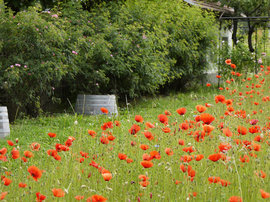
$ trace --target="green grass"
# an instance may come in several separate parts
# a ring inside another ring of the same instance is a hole
[[[133,102],[126,107],[119,109],[120,115],[116,117],[98,116],[85,116],[70,114],[60,114],[52,116],[18,120],[11,127],[11,133],[9,137],[0,141],[0,149],[4,147],[8,148],[8,162],[0,161],[0,174],[10,178],[13,182],[8,186],[0,185],[0,193],[7,191],[6,201],[34,201],[36,191],[47,196],[46,201],[74,201],[75,195],[84,195],[85,199],[95,194],[102,195],[110,201],[138,201],[138,196],[143,201],[186,201],[188,197],[190,201],[227,201],[232,196],[241,196],[244,201],[263,201],[260,195],[259,188],[270,192],[269,172],[270,168],[270,147],[266,142],[269,138],[269,128],[257,134],[248,133],[244,136],[237,136],[237,126],[242,125],[247,128],[251,127],[248,119],[259,119],[258,126],[265,127],[269,121],[269,102],[261,102],[262,97],[269,96],[269,77],[264,83],[264,96],[254,94],[253,98],[248,97],[242,101],[243,105],[237,105],[242,97],[237,94],[241,91],[245,92],[251,89],[245,89],[245,85],[231,84],[229,92],[223,91],[219,92],[213,88],[203,88],[193,92],[174,94],[168,96],[149,98],[143,98],[137,102]],[[209,103],[213,105],[205,112],[211,114],[216,118],[212,124],[215,128],[210,137],[206,136],[204,142],[196,142],[192,135],[188,135],[191,131],[202,130],[201,126],[191,128],[187,131],[179,130],[179,125],[186,120],[194,120],[194,116],[198,115],[195,105]],[[180,157],[187,154],[182,149],[188,146],[192,146],[197,150],[190,155],[204,154],[204,158],[198,162],[194,160],[189,163],[197,173],[192,183],[188,176],[180,170]],[[246,148],[235,144],[234,139],[253,141],[254,137],[262,133],[265,140],[259,143],[261,147],[260,152],[255,152],[258,158],[250,157],[250,163],[243,163],[239,161],[240,155],[249,153]],[[26,164],[19,159],[13,160],[10,154],[12,147],[7,145],[6,139],[14,141],[18,138],[17,146],[20,151],[20,155],[23,156],[23,151],[30,150],[30,144],[37,141],[41,146],[39,151],[33,151],[34,157],[29,159]],[[235,110],[244,109],[249,116],[244,119],[233,116],[224,116],[226,105],[214,101],[216,95],[223,94],[228,99],[232,98]],[[110,132],[117,138],[108,145],[101,144],[99,139],[102,135],[101,125],[105,122],[119,120],[122,126],[109,129],[105,132]],[[64,144],[70,135],[76,138],[68,152],[59,152],[62,161],[57,161],[52,157],[47,155],[47,149],[53,149],[56,143]],[[213,162],[207,159],[209,155],[218,152],[218,147],[221,142],[229,142],[232,147],[226,154],[231,160]],[[162,159],[153,159],[154,167],[145,169],[140,165],[142,155],[154,150],[159,151]],[[149,121],[157,126],[152,129],[148,129],[156,138],[151,141],[147,140],[141,132],[145,129],[144,123],[136,123],[134,119],[135,115],[141,115],[145,122]],[[165,126],[158,121],[157,116],[161,114],[167,109],[173,114],[169,118],[169,126],[172,132],[168,134],[163,133],[161,129]],[[95,161],[112,173],[112,179],[106,183],[96,168],[88,165],[96,155]],[[45,171],[37,182],[30,177],[27,168],[32,164]],[[209,176],[217,176],[232,183],[225,188],[219,184],[209,184],[208,180]],[[231,138],[226,137],[218,127],[221,121],[225,127],[229,127],[234,134]],[[148,175],[150,183],[146,188],[140,187],[138,175]],[[54,197],[50,189],[60,188],[66,191],[65,197],[61,198]],[[127,132],[134,123],[140,125],[141,129],[136,137]],[[129,164],[118,159],[118,153],[124,153],[134,161]],[[80,151],[89,153],[90,158],[85,159],[84,163],[79,163]],[[263,179],[258,177],[253,173],[257,170],[262,170],[267,173],[267,177]],[[183,116],[178,115],[175,110],[184,106],[188,112]],[[88,135],[87,130],[93,130],[97,132],[97,136],[93,139]],[[174,155],[168,157],[164,150],[168,147],[173,150]],[[151,147],[146,152],[139,148],[140,144],[146,144]],[[56,138],[51,138],[47,135],[50,131],[57,134]],[[27,188],[21,188],[17,186],[21,182],[27,183]],[[179,138],[185,140],[185,147],[178,144]],[[230,91],[235,88],[239,91],[231,96]],[[261,80],[253,78],[252,82],[256,84]],[[194,192],[198,192],[196,197],[188,196]],[[136,146],[131,147],[131,141],[136,141]],[[175,185],[176,179],[183,183]],[[5,171],[11,172],[10,176],[5,175]],[[254,105],[255,100],[259,102],[258,106]],[[257,114],[251,115],[255,109]],[[258,111],[262,109],[262,114]],[[224,119],[219,118],[223,115]]]

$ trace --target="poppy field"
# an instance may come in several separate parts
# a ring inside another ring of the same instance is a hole
[[[107,116],[107,108],[100,108],[105,115],[95,116],[83,116],[64,114],[59,116],[20,120],[11,126],[11,135],[5,139],[0,141],[0,200],[7,201],[87,201],[91,202],[106,201],[225,201],[235,202],[239,201],[270,201],[270,94],[270,66],[260,66],[260,71],[256,74],[236,73],[237,66],[233,65],[230,60],[226,60],[226,66],[232,70],[230,78],[223,78],[223,84],[219,89],[208,83],[200,92],[174,95],[163,98],[142,101],[135,107],[130,106],[120,112],[118,117]]]

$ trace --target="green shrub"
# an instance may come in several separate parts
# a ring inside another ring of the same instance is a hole
[[[29,114],[38,114],[49,102],[58,100],[67,96],[75,97],[77,93],[100,94],[116,94],[123,98],[126,94],[130,97],[156,93],[160,87],[179,79],[183,79],[188,82],[201,75],[202,71],[207,67],[205,58],[207,51],[214,41],[215,35],[214,17],[210,14],[185,4],[181,1],[156,1],[136,0],[123,3],[115,2],[105,3],[89,12],[82,9],[80,2],[69,2],[61,5],[60,10],[55,8],[51,12],[42,12],[30,7],[28,11],[18,12],[14,18],[11,12],[5,12],[3,6],[0,2],[0,49],[1,53],[0,58],[0,81],[3,85],[0,90],[6,99],[23,109]],[[60,91],[65,91],[64,95]]]

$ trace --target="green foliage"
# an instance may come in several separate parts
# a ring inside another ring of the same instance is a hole
[[[229,44],[225,43],[224,42],[219,50],[218,67],[219,65],[219,74],[225,79],[227,79],[231,77],[231,72],[233,71],[241,73],[243,73],[243,75],[247,75],[247,73],[254,72],[254,65],[255,57],[254,53],[251,53],[248,48],[248,45],[242,41],[239,41],[236,47],[231,47],[227,45]],[[231,68],[227,65],[225,65],[225,60],[227,59],[231,59],[232,63],[236,65],[237,68],[235,70]]]
[[[68,41],[68,34],[62,28],[64,21],[60,19],[53,18],[50,14],[46,13],[38,14],[35,9],[31,9],[27,12],[20,12],[13,18],[11,13],[5,13],[1,11],[0,35],[1,47],[0,71],[1,75],[0,80],[3,85],[1,89],[9,101],[21,107],[26,107],[29,113],[37,113],[36,107],[40,105],[35,103],[42,101],[44,105],[54,94],[54,90],[59,84],[62,78],[67,74],[72,74],[76,73],[76,67],[72,65],[73,58],[72,49],[73,44]]]
[[[4,7],[2,6],[0,30],[1,70],[0,82],[4,84],[0,90],[5,97],[16,105],[26,109],[27,113],[36,114],[50,101],[64,96],[59,91],[64,88],[65,96],[75,95],[79,93],[98,94],[106,94],[113,93],[122,97],[126,95],[134,97],[146,94],[155,94],[160,87],[176,80],[184,77],[187,82],[201,75],[202,71],[207,67],[205,57],[215,38],[214,18],[211,14],[204,12],[197,8],[189,7],[181,1],[174,2],[157,0],[153,1],[137,0],[123,3],[115,2],[105,3],[89,12],[84,10],[80,2],[68,1],[48,12],[38,12],[36,8],[31,8],[26,12],[18,12],[15,18],[11,12],[4,12]]]

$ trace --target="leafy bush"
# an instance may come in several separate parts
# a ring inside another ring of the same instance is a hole
[[[181,1],[165,1],[157,0],[153,1],[137,0],[123,3],[110,2],[88,12],[83,10],[80,3],[71,1],[62,5],[60,10],[52,10],[52,12],[42,12],[33,7],[25,12],[18,12],[15,18],[11,12],[5,12],[2,3],[0,17],[0,48],[1,52],[0,59],[1,71],[0,82],[5,84],[0,89],[3,95],[15,105],[25,110],[29,114],[38,114],[39,110],[44,108],[51,99],[55,101],[59,98],[80,93],[99,94],[106,94],[113,93],[122,97],[126,95],[134,97],[144,94],[154,94],[162,86],[184,77],[185,81],[189,81],[201,75],[202,71],[207,67],[205,57],[206,49],[210,48],[215,36],[214,16],[195,8],[188,6]]]

